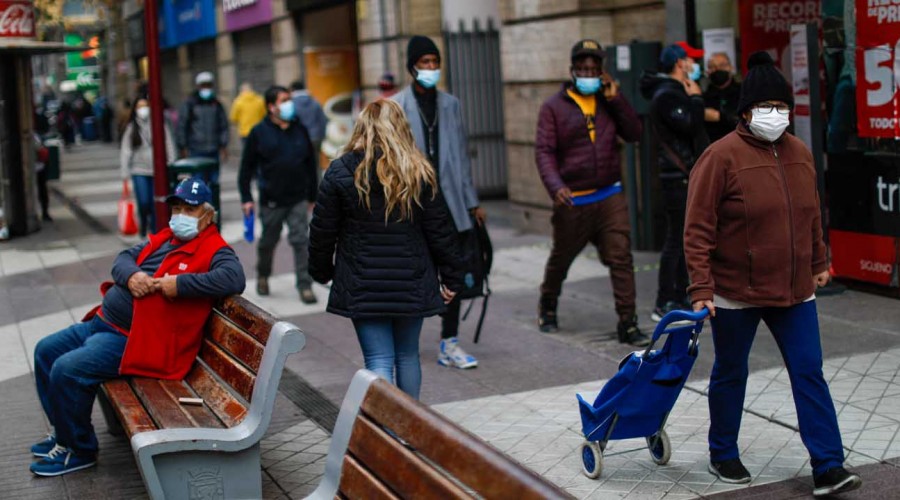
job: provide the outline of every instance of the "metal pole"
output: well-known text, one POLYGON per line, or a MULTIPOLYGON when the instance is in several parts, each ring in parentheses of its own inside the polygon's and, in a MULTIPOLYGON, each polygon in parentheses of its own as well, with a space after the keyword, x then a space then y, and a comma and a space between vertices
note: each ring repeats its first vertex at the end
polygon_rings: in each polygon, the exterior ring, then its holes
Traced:
POLYGON ((383 63, 382 73, 387 73, 390 71, 389 62, 387 38, 387 21, 386 4, 385 0, 379 0, 379 7, 381 48, 383 63))
POLYGON ((817 187, 820 201, 821 219, 824 241, 827 245, 829 241, 827 222, 825 179, 824 140, 824 117, 822 111, 822 102, 820 73, 819 32, 818 24, 814 22, 806 25, 808 76, 809 74, 809 86, 812 151, 817 177, 817 187))
POLYGON ((154 172, 154 205, 156 226, 155 230, 160 231, 168 225, 169 209, 165 201, 169 188, 168 184, 166 148, 165 142, 166 138, 164 130, 163 99, 161 80, 158 26, 158 5, 157 0, 145 0, 144 5, 145 27, 149 75, 148 81, 151 116, 152 143, 154 172))

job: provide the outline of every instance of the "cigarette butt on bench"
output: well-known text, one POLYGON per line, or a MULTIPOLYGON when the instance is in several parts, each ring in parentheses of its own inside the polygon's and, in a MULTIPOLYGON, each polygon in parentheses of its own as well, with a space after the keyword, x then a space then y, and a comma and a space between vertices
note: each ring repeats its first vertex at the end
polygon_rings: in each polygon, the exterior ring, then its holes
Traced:
POLYGON ((183 397, 179 397, 178 401, 180 404, 202 406, 203 404, 203 399, 199 398, 183 397))

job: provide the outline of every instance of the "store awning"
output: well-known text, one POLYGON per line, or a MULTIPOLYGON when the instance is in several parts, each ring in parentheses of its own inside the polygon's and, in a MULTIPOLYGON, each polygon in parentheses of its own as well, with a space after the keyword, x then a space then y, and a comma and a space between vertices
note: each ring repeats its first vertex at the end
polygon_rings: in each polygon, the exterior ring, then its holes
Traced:
POLYGON ((46 42, 24 39, 8 39, 0 38, 0 52, 6 53, 29 54, 41 54, 65 52, 76 52, 90 50, 89 46, 68 46, 61 42, 46 42))

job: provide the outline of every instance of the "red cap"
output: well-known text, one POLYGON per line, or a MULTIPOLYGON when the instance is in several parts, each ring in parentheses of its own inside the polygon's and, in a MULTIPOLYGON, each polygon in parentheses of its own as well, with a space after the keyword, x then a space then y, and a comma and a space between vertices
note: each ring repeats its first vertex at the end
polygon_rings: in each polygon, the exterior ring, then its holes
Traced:
POLYGON ((692 47, 685 41, 678 41, 674 43, 679 46, 685 50, 687 56, 693 59, 698 60, 703 58, 704 54, 703 50, 692 47))

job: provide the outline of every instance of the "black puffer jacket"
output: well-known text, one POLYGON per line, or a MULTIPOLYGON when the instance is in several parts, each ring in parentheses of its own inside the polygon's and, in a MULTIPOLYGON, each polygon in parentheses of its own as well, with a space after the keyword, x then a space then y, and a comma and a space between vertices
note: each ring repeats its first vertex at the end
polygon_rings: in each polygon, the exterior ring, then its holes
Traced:
POLYGON ((439 192, 432 199, 431 188, 425 187, 421 197, 422 208, 414 205, 412 219, 398 222, 396 215, 385 222, 385 201, 382 187, 373 171, 371 180, 370 211, 361 201, 354 184, 354 173, 364 157, 359 153, 348 153, 332 163, 319 187, 318 197, 310 227, 310 274, 316 281, 324 284, 333 280, 327 311, 350 318, 397 317, 426 317, 441 313, 445 308, 439 288, 441 282, 454 292, 462 289, 461 258, 456 230, 445 202, 439 192))
POLYGON ((689 171, 709 144, 709 139, 704 124, 704 102, 702 96, 689 96, 684 89, 684 85, 665 74, 643 72, 640 83, 642 95, 647 99, 651 100, 650 111, 648 118, 652 132, 659 143, 658 154, 658 162, 660 169, 660 179, 683 179, 688 176, 672 157, 672 153, 676 154, 683 167, 689 171))

